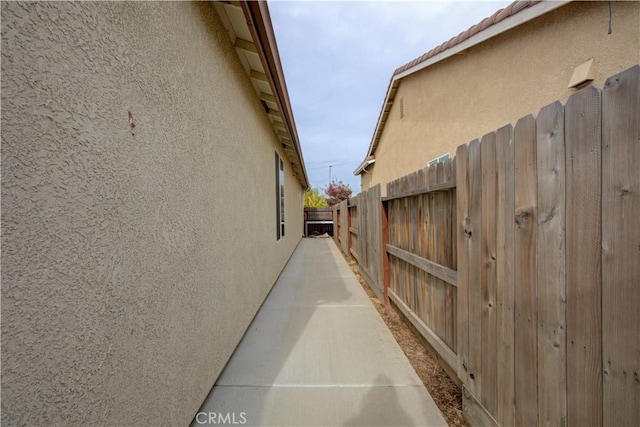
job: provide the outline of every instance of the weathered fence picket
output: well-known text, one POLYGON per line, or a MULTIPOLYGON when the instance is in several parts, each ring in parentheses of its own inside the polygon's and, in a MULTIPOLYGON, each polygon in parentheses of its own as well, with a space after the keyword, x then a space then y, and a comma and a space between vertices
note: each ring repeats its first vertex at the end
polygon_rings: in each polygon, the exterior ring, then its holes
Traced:
POLYGON ((536 257, 536 280, 538 304, 537 346, 538 360, 538 373, 539 425, 566 425, 566 319, 565 214, 565 165, 564 132, 564 110, 561 103, 557 102, 544 107, 539 113, 536 121, 537 152, 537 196, 538 218, 536 257))
POLYGON ((496 131, 496 154, 497 188, 496 211, 495 215, 498 226, 496 232, 496 255, 497 261, 496 276, 497 280, 496 299, 496 317, 498 341, 496 351, 496 361, 498 368, 496 379, 498 385, 497 390, 497 407, 496 418, 505 426, 515 425, 515 275, 515 221, 511 220, 515 217, 515 194, 513 128, 510 124, 496 131))
POLYGON ((567 241, 566 260, 567 289, 567 370, 568 422, 573 425, 586 425, 602 419, 602 374, 601 281, 601 183, 601 95, 598 89, 591 87, 572 95, 565 107, 565 133, 567 158, 566 167, 566 237, 567 241))
POLYGON ((603 406, 603 424, 608 425, 640 425, 640 329, 640 223, 640 109, 640 67, 636 67, 610 78, 606 81, 603 92, 603 106, 604 110, 602 164, 602 310, 603 406))
POLYGON ((358 254, 360 259, 359 266, 361 273, 369 285, 379 298, 383 299, 382 268, 382 262, 381 249, 382 241, 381 232, 382 226, 381 222, 380 187, 381 186, 377 185, 358 195, 358 223, 367 230, 367 234, 359 236, 358 254))

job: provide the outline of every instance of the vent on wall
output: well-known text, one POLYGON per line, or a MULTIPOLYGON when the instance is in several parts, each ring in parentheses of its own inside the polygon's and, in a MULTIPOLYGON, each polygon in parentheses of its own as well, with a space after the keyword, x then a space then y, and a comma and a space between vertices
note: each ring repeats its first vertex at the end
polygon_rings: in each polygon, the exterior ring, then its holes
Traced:
POLYGON ((575 69, 568 85, 568 88, 580 88, 587 83, 593 81, 595 77, 595 73, 593 64, 595 59, 591 58, 589 60, 575 68, 575 69))
POLYGON ((403 118, 405 114, 404 113, 404 99, 402 98, 400 98, 399 103, 399 108, 400 116, 401 120, 403 118))

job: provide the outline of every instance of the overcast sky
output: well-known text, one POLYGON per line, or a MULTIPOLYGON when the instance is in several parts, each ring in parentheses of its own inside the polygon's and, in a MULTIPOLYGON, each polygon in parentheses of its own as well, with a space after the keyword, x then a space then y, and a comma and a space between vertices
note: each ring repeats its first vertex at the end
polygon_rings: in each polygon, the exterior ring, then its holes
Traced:
POLYGON ((311 186, 323 191, 328 184, 331 164, 331 178, 348 183, 356 195, 360 189, 360 179, 352 174, 365 157, 374 131, 390 79, 395 69, 432 49, 509 4, 511 1, 272 1, 268 3, 301 145, 311 186))

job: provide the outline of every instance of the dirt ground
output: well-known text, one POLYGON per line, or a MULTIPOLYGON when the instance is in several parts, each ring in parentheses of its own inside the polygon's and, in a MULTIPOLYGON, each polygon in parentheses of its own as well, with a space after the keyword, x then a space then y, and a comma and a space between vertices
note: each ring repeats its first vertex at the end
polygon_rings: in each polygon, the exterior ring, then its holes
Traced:
POLYGON ((462 413, 462 397, 460 388, 452 381, 444 370, 422 342, 422 338, 417 336, 393 307, 386 308, 370 289, 359 273, 357 263, 353 260, 347 260, 363 288, 371 300, 424 384, 450 426, 466 426, 462 413))

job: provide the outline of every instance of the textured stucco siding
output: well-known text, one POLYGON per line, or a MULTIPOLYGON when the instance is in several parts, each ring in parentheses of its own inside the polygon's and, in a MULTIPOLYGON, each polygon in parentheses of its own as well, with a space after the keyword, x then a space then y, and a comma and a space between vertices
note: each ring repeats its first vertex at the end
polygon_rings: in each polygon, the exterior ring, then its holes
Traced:
POLYGON ((461 53, 406 77, 401 82, 375 154, 376 162, 361 175, 362 190, 382 182, 385 195, 387 182, 425 167, 429 161, 447 152, 453 157, 458 146, 493 131, 530 113, 536 115, 542 107, 557 100, 565 101, 577 90, 567 88, 574 69, 593 57, 596 78, 593 84, 601 88, 609 76, 640 62, 640 2, 612 2, 612 34, 608 35, 609 17, 607 2, 574 2, 546 14, 461 53), (403 103, 404 117, 400 117, 400 103, 403 103))
POLYGON ((281 148, 212 4, 176 2, 82 2, 2 3, 2 425, 187 425, 197 411, 302 235, 302 190, 286 163, 286 238, 276 242, 275 151, 281 148))

